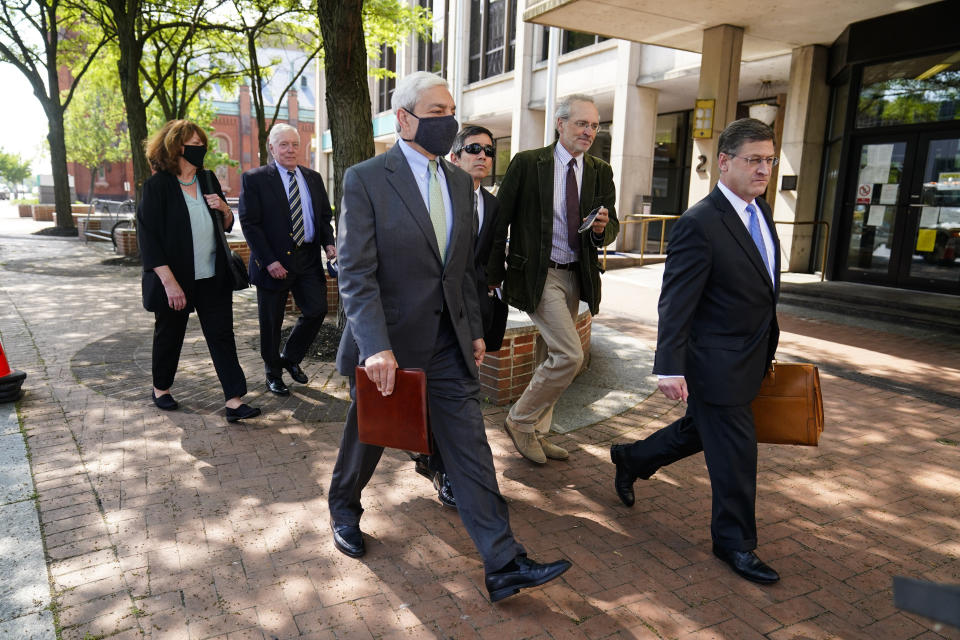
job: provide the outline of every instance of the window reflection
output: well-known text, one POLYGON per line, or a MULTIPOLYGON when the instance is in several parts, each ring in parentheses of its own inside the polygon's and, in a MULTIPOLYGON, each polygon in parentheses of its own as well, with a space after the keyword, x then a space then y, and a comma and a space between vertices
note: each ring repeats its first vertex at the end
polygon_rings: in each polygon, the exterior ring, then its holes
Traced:
POLYGON ((863 69, 862 89, 859 96, 856 121, 857 128, 899 125, 956 120, 960 119, 960 52, 952 52, 868 66, 863 69))

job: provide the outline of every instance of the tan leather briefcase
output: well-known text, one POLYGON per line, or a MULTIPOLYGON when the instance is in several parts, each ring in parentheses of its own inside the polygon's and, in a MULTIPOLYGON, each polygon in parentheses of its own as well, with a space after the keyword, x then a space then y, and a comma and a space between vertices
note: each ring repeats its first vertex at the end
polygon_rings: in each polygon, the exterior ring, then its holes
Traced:
POLYGON ((774 362, 763 381, 759 393, 752 403, 757 439, 761 443, 817 446, 824 426, 824 418, 818 369, 815 365, 803 363, 784 363, 774 362))

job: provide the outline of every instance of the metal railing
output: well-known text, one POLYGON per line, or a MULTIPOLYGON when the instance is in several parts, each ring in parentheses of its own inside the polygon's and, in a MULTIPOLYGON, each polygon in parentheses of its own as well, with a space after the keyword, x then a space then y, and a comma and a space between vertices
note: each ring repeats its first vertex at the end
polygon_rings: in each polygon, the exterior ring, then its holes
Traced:
MULTIPOLYGON (((659 221, 664 223, 667 221, 676 219, 680 217, 679 215, 637 214, 626 219, 620 221, 621 230, 625 226, 632 224, 640 224, 641 226, 639 246, 640 263, 642 266, 646 247, 649 223, 659 221)), ((662 224, 660 230, 659 253, 663 254, 666 237, 665 232, 666 224, 662 224)), ((602 255, 602 267, 606 270, 607 249, 604 245, 602 255)))
POLYGON ((821 275, 821 281, 825 281, 825 275, 830 229, 829 222, 825 221, 786 221, 774 220, 774 225, 788 225, 795 226, 818 225, 823 225, 825 232, 822 244, 820 265, 821 275))
POLYGON ((118 201, 113 201, 98 199, 94 199, 90 204, 85 227, 85 239, 92 238, 100 240, 111 241, 115 249, 117 245, 117 231, 122 228, 134 228, 135 204, 134 200, 118 201), (96 225, 91 223, 96 220, 96 225))

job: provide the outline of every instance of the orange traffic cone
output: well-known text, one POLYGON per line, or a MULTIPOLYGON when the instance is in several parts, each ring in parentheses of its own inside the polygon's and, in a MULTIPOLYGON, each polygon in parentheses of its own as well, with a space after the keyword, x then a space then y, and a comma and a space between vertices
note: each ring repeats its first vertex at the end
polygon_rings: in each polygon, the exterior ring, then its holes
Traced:
POLYGON ((21 385, 26 377, 26 373, 21 371, 11 370, 8 363, 1 342, 0 345, 0 403, 16 401, 22 396, 21 385))

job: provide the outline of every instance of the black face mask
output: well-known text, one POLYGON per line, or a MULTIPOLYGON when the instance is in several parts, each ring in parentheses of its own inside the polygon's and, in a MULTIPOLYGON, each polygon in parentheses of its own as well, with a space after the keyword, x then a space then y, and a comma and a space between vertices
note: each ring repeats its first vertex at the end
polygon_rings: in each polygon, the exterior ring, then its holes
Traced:
MULTIPOLYGON (((454 115, 444 116, 426 117, 422 118, 408 111, 408 114, 419 120, 418 128, 412 142, 416 143, 429 153, 436 156, 445 155, 451 148, 459 128, 459 125, 454 115)), ((403 140, 411 142, 408 138, 403 140)))
POLYGON ((203 167, 203 160, 208 148, 204 145, 184 145, 182 156, 186 160, 192 165, 199 169, 203 167))

